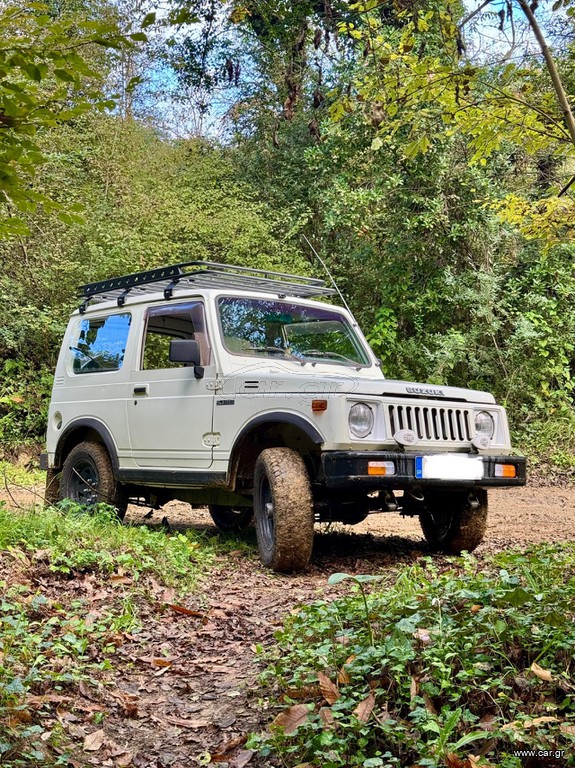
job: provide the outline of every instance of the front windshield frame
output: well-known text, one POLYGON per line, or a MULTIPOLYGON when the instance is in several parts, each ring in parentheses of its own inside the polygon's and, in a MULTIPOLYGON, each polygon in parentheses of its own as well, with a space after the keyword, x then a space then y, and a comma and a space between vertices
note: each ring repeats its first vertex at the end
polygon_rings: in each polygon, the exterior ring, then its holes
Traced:
POLYGON ((367 344, 344 313, 337 308, 322 304, 307 304, 287 299, 222 295, 216 301, 220 336, 224 348, 229 354, 254 359, 271 359, 284 362, 292 361, 302 365, 311 364, 343 365, 357 369, 372 367, 374 363, 367 344), (259 305, 264 306, 271 320, 247 332, 245 320, 245 312, 254 312, 259 305), (312 330, 316 331, 315 338, 327 342, 320 337, 332 333, 331 349, 317 349, 317 342, 312 349, 300 343, 313 337, 312 330), (236 305, 243 316, 236 319, 234 328, 226 325, 225 308, 236 305), (273 330, 274 323, 278 328, 273 330), (339 351, 332 347, 337 346, 339 351))

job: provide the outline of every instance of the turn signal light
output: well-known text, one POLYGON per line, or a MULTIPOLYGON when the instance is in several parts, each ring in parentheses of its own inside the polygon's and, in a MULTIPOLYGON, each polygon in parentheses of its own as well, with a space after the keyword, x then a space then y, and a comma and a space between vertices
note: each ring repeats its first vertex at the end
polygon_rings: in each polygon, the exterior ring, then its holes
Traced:
POLYGON ((395 475, 395 464, 391 461, 369 461, 368 464, 368 475, 384 476, 387 475, 395 475))
POLYGON ((327 410, 328 401, 324 399, 313 399, 312 402, 312 412, 322 412, 327 410))
POLYGON ((495 464, 495 477, 502 478, 515 478, 517 474, 516 466, 512 464, 495 464))

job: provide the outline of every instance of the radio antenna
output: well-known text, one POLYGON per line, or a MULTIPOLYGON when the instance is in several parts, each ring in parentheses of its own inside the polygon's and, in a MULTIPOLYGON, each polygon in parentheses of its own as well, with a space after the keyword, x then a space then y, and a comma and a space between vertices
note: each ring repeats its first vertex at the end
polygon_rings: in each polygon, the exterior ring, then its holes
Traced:
POLYGON ((353 314, 345 299, 333 277, 327 266, 318 253, 306 235, 302 233, 303 238, 323 268, 329 278, 337 293, 345 308, 350 314, 353 318, 353 314))

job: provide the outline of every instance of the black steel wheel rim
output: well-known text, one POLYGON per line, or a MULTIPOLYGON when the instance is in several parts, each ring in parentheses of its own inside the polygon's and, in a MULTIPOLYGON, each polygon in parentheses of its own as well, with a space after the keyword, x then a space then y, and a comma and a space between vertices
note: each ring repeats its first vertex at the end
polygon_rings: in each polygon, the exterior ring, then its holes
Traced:
POLYGON ((96 466, 90 459, 84 459, 75 463, 72 469, 72 475, 70 482, 71 497, 80 504, 91 505, 98 503, 99 499, 98 489, 100 482, 100 476, 96 466))
POLYGON ((262 544, 265 550, 270 551, 273 549, 274 541, 274 509, 273 498, 271 488, 267 477, 263 477, 260 486, 260 513, 258 516, 258 522, 262 544))
POLYGON ((453 512, 432 512, 431 516, 434 526, 434 534, 437 540, 441 542, 445 540, 449 536, 453 522, 453 512))

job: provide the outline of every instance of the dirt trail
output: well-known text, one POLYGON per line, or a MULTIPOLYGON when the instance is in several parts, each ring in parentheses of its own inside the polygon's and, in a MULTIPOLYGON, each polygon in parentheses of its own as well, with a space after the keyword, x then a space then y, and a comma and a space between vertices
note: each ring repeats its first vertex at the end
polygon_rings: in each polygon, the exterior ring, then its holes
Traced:
MULTIPOLYGON (((327 531, 318 529, 312 564, 306 573, 282 577, 266 570, 254 555, 238 550, 218 559, 217 566, 205 580, 200 591, 184 603, 191 613, 182 613, 170 606, 176 597, 169 590, 157 595, 157 603, 145 609, 142 632, 125 637, 115 669, 97 685, 79 690, 86 702, 104 707, 107 713, 102 726, 107 737, 101 750, 80 764, 96 764, 112 768, 123 765, 139 768, 177 768, 206 764, 208 752, 221 756, 220 768, 261 768, 273 765, 251 754, 242 742, 247 732, 262 729, 273 716, 273 702, 261 701, 255 692, 258 669, 257 647, 270 642, 284 615, 298 605, 331 593, 325 582, 334 571, 370 572, 412 561, 427 553, 417 520, 402 519, 396 514, 373 515, 357 527, 327 531), (155 666, 158 658, 169 659, 169 666, 155 666)), ((479 556, 513 546, 575 539, 575 488, 530 488, 493 491, 490 495, 490 521, 485 541, 475 553, 479 556)), ((144 521, 153 524, 167 518, 170 526, 200 528, 218 536, 206 511, 190 511, 187 505, 172 503, 144 521)), ((9 503, 30 504, 34 497, 21 489, 12 489, 12 499, 0 494, 9 503)), ((80 741, 97 726, 71 725, 80 741)), ((127 517, 132 523, 143 522, 144 511, 131 507, 127 517)), ((245 535, 252 541, 254 532, 245 535)))

